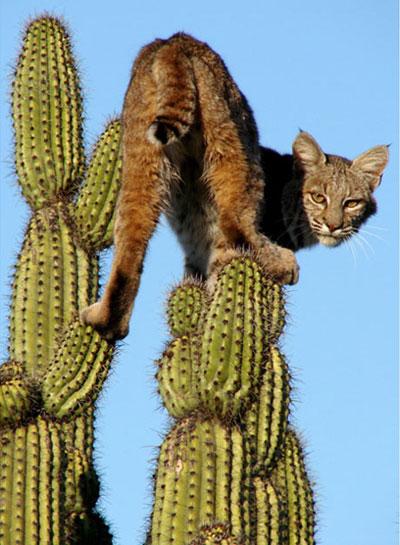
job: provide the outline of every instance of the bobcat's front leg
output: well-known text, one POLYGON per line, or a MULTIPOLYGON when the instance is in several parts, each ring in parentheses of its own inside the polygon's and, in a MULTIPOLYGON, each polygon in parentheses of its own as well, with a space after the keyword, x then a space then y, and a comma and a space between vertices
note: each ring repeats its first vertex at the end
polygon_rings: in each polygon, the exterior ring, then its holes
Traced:
MULTIPOLYGON (((215 271, 237 254, 237 248, 251 249, 261 262, 267 274, 277 282, 284 284, 294 284, 298 281, 299 269, 295 256, 292 251, 274 244, 265 236, 257 232, 256 213, 263 195, 263 181, 257 170, 257 165, 251 165, 248 159, 240 155, 240 146, 235 153, 231 141, 219 158, 209 162, 208 171, 208 182, 213 192, 215 202, 218 212, 218 234, 213 242, 208 272, 208 276, 213 276, 215 271)), ((221 150, 224 143, 220 141, 217 144, 221 150)))
MULTIPOLYGON (((246 122, 230 109, 219 80, 208 64, 199 59, 192 59, 196 75, 205 148, 204 160, 205 170, 204 177, 211 191, 217 211, 218 221, 218 234, 213 241, 207 275, 215 278, 215 271, 223 264, 230 260, 237 252, 237 248, 241 247, 253 250, 262 263, 266 272, 278 282, 291 284, 298 281, 298 266, 293 253, 272 243, 257 232, 257 212, 263 198, 264 188, 263 174, 259 160, 259 148, 255 125, 249 118, 246 122)), ((236 99, 242 109, 243 118, 246 118, 246 106, 237 91, 236 99)))

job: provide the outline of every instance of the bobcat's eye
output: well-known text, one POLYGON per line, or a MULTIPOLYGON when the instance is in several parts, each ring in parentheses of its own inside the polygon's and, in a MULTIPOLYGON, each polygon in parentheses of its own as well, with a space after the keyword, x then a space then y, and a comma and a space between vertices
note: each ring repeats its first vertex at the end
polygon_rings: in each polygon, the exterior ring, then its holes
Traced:
POLYGON ((326 199, 324 195, 320 193, 310 193, 310 196, 313 201, 318 204, 324 204, 326 203, 326 199))
POLYGON ((350 199, 346 201, 345 201, 344 205, 346 208, 353 209, 361 205, 364 202, 360 199, 350 199))

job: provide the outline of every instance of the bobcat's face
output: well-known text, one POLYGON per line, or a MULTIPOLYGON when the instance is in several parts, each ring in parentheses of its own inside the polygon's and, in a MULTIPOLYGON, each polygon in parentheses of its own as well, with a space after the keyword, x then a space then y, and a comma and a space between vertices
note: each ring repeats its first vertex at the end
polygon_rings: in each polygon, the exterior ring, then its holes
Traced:
POLYGON ((302 195, 303 199, 303 205, 309 225, 313 233, 320 243, 329 246, 336 246, 347 239, 356 232, 362 223, 376 211, 376 204, 365 176, 353 169, 351 163, 339 157, 329 156, 326 164, 322 166, 315 172, 304 178, 302 195))
POLYGON ((388 151, 387 146, 377 146, 362 154, 352 161, 335 155, 325 155, 315 140, 308 133, 300 132, 293 145, 293 151, 296 167, 303 173, 302 192, 302 203, 308 226, 315 238, 321 243, 328 246, 336 246, 357 232, 361 224, 365 222, 376 210, 376 203, 372 194, 380 182, 382 174, 388 160, 388 151))

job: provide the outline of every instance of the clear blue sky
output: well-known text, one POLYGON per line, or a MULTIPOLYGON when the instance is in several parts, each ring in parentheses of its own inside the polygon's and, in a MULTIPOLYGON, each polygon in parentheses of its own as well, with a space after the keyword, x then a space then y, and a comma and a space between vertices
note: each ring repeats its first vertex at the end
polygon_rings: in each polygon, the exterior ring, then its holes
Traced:
MULTIPOLYGON (((246 0, 161 1, 113 0, 10 0, 1 2, 1 224, 1 348, 5 359, 7 339, 8 280, 28 216, 13 180, 11 127, 8 103, 9 77, 19 44, 21 30, 28 18, 46 11, 65 17, 72 31, 86 99, 86 144, 92 144, 110 115, 120 112, 132 62, 140 47, 156 37, 164 37, 182 29, 207 42, 221 55, 253 108, 263 144, 288 152, 299 127, 313 133, 325 150, 351 158, 375 144, 392 143, 390 163, 377 194, 379 211, 354 243, 354 257, 347 246, 336 249, 317 248, 298 254, 301 270, 300 283, 288 291, 289 326, 281 344, 297 379, 293 419, 308 444, 310 473, 317 483, 319 522, 318 542, 322 545, 395 545, 398 528, 396 501, 397 448, 396 417, 397 379, 397 210, 398 206, 397 7, 396 0, 246 0)), ((97 425, 97 465, 103 484, 102 510, 111 523, 119 545, 141 544, 150 504, 151 461, 168 422, 155 393, 154 364, 167 338, 163 315, 166 291, 182 274, 182 256, 171 232, 162 224, 151 243, 129 336, 122 346, 99 406, 97 425)), ((104 260, 106 275, 110 253, 104 260)))

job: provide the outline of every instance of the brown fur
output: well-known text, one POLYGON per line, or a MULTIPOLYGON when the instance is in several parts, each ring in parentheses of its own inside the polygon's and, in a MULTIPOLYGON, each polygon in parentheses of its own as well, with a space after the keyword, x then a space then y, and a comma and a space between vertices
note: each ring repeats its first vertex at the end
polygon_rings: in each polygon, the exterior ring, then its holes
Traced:
POLYGON ((83 311, 82 320, 92 325, 111 340, 122 338, 127 334, 133 304, 139 284, 146 248, 161 213, 165 213, 185 252, 187 272, 207 278, 242 247, 256 252, 268 273, 278 282, 295 283, 298 277, 298 266, 292 250, 273 243, 259 230, 265 187, 256 125, 251 109, 229 74, 221 58, 206 45, 184 34, 177 34, 166 40, 156 40, 142 49, 134 65, 123 108, 123 152, 122 185, 119 197, 114 235, 115 251, 110 277, 101 300, 83 311))

